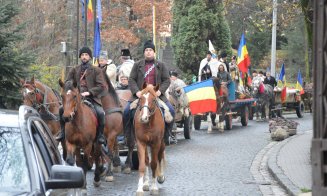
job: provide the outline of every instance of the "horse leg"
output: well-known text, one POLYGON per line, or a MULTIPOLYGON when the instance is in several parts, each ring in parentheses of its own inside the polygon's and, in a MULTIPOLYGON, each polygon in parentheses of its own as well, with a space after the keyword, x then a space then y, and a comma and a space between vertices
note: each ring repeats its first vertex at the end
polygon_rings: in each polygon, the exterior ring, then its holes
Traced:
POLYGON ((119 152, 117 139, 115 139, 115 141, 113 151, 113 163, 114 169, 113 167, 113 172, 117 173, 121 173, 121 161, 119 156, 119 152))
POLYGON ((145 160, 146 144, 142 143, 144 142, 137 141, 138 152, 139 164, 139 176, 138 187, 136 192, 137 196, 140 196, 144 194, 143 188, 144 182, 145 164, 145 160))
POLYGON ((85 154, 85 156, 90 157, 90 156, 92 152, 92 156, 94 159, 94 161, 96 166, 94 174, 94 179, 93 183, 95 187, 101 186, 100 185, 101 183, 100 178, 101 172, 100 165, 101 149, 101 145, 97 142, 93 144, 91 143, 87 145, 84 152, 85 154))
POLYGON ((66 163, 67 163, 72 166, 75 164, 74 151, 75 153, 76 146, 72 144, 67 141, 66 140, 67 154, 66 163))
POLYGON ((128 151, 128 152, 125 163, 125 167, 123 172, 127 174, 130 174, 131 172, 132 160, 132 156, 135 145, 135 137, 133 131, 133 129, 132 129, 128 131, 127 129, 126 133, 127 132, 125 136, 127 141, 128 151))
POLYGON ((158 176, 157 180, 160 184, 164 183, 165 179, 164 173, 165 161, 165 145, 163 141, 161 144, 161 145, 158 155, 158 161, 159 165, 158 176))
MULTIPOLYGON (((114 181, 114 179, 112 169, 113 158, 112 153, 111 156, 109 158, 108 163, 107 161, 108 166, 107 175, 106 173, 105 181, 110 182, 114 181)), ((114 152, 113 151, 115 139, 115 137, 112 133, 112 130, 111 132, 110 130, 109 135, 107 139, 108 143, 108 149, 110 153, 114 152)))
POLYGON ((157 195, 159 194, 158 184, 157 183, 158 165, 158 155, 161 147, 161 143, 159 141, 158 143, 152 144, 151 147, 151 161, 152 179, 150 192, 151 196, 152 194, 157 195))
POLYGON ((146 146, 145 151, 145 167, 144 178, 143 191, 149 191, 149 158, 148 153, 148 149, 146 146))

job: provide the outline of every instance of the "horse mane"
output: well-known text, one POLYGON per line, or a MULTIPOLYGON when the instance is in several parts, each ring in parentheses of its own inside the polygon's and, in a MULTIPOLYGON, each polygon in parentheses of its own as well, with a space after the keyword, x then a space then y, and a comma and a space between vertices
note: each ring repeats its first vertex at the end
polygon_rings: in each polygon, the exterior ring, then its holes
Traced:
POLYGON ((69 80, 65 82, 64 89, 66 93, 68 90, 73 90, 74 88, 73 81, 71 80, 69 80))
POLYGON ((143 95, 144 94, 148 92, 151 94, 156 97, 156 92, 154 90, 154 86, 152 84, 148 84, 146 88, 145 88, 141 91, 143 95))
POLYGON ((119 97, 118 96, 108 76, 103 71, 104 75, 103 73, 106 82, 108 85, 108 93, 112 96, 114 101, 116 105, 120 105, 119 97))

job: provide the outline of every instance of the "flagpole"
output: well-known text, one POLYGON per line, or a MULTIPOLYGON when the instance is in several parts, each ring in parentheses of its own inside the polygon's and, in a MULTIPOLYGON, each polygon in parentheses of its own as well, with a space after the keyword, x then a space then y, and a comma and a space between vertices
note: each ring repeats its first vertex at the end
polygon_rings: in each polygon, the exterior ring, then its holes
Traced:
POLYGON ((272 31, 272 37, 271 54, 271 74, 274 78, 275 77, 275 73, 276 59, 276 37, 277 19, 277 0, 273 0, 273 14, 272 31))
POLYGON ((77 23, 76 21, 77 25, 76 23, 77 28, 76 33, 76 52, 77 50, 76 55, 76 64, 75 62, 76 66, 78 64, 79 54, 78 55, 79 47, 79 39, 80 23, 80 18, 79 14, 80 16, 79 12, 80 6, 79 7, 80 1, 81 0, 76 0, 77 4, 77 11, 76 9, 77 13, 77 23))
POLYGON ((88 1, 86 0, 84 0, 84 10, 85 8, 84 13, 85 13, 84 16, 85 17, 84 24, 84 31, 85 29, 84 34, 84 46, 87 46, 87 17, 88 13, 87 15, 88 7, 88 1))
MULTIPOLYGON (((153 42, 155 46, 156 50, 157 49, 156 44, 156 29, 155 24, 156 26, 155 19, 155 9, 154 0, 152 0, 153 14, 153 42)), ((158 55, 158 50, 157 53, 158 55)))

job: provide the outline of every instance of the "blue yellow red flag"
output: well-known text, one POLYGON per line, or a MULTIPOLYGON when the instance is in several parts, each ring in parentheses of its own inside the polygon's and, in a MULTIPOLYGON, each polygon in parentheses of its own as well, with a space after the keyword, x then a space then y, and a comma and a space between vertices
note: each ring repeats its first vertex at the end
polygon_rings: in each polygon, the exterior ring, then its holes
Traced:
POLYGON ((237 61, 238 67, 241 72, 246 73, 248 72, 248 68, 250 65, 250 58, 247 50, 245 37, 243 32, 241 37, 239 46, 238 51, 238 56, 237 61))
POLYGON ((297 76, 296 90, 297 88, 300 92, 300 94, 304 94, 303 83, 300 69, 297 76))
POLYGON ((99 20, 97 17, 96 23, 96 27, 94 35, 94 58, 98 58, 100 54, 101 48, 101 42, 100 27, 99 20))
POLYGON ((87 5, 87 19, 89 22, 93 20, 93 9, 92 0, 88 0, 87 5))
POLYGON ((185 92, 188 99, 191 112, 194 116, 194 114, 209 112, 216 112, 217 108, 216 97, 212 78, 204 81, 192 84, 188 86, 184 87, 184 92, 185 92))

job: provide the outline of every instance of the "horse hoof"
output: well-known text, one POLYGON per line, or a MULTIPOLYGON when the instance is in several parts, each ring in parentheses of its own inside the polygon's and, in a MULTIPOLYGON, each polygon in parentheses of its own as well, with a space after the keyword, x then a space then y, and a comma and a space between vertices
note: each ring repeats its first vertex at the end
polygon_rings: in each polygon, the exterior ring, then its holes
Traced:
POLYGON ((129 168, 125 168, 123 171, 124 174, 130 174, 131 172, 131 168, 127 167, 129 168))
POLYGON ((113 167, 113 172, 116 173, 121 173, 121 166, 116 166, 118 167, 113 167))
POLYGON ((114 177, 112 176, 106 176, 105 179, 106 182, 113 182, 114 181, 114 177))
POLYGON ((136 194, 136 196, 143 196, 144 194, 144 192, 142 191, 137 191, 136 194))
POLYGON ((163 184, 165 180, 165 176, 164 175, 162 176, 158 176, 157 180, 159 184, 163 184))
POLYGON ((149 191, 149 185, 143 185, 143 191, 149 191))
POLYGON ((101 183, 101 181, 95 182, 97 181, 93 181, 94 187, 99 187, 101 183))
POLYGON ((106 175, 107 169, 104 167, 103 166, 100 170, 100 177, 104 177, 106 175))
POLYGON ((150 195, 159 195, 159 190, 157 189, 153 189, 150 191, 150 195))

